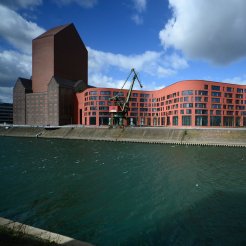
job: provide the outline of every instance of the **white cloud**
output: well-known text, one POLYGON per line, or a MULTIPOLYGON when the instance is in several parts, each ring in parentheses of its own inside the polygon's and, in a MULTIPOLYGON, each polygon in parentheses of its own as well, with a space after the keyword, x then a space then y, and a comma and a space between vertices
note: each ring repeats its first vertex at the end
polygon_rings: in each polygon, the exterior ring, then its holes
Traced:
MULTIPOLYGON (((115 54, 108 52, 104 52, 92 49, 89 47, 87 47, 89 56, 89 82, 91 85, 104 87, 118 87, 123 84, 122 80, 116 80, 111 77, 113 76, 108 76, 108 74, 112 74, 112 70, 115 69, 118 71, 122 71, 126 74, 133 68, 143 76, 149 76, 155 78, 165 78, 176 74, 178 70, 184 69, 188 67, 188 64, 185 59, 176 54, 169 55, 165 55, 163 52, 147 51, 141 54, 133 55, 128 56, 120 54, 115 54)), ((149 81, 149 88, 151 89, 150 85, 157 87, 153 82, 149 81)))
POLYGON ((87 47, 89 55, 89 67, 90 71, 94 71, 98 72, 107 71, 112 67, 116 67, 120 70, 125 70, 127 71, 134 67, 138 71, 142 71, 152 76, 156 76, 163 77, 171 75, 169 74, 174 74, 176 70, 184 69, 188 67, 186 60, 175 53, 169 56, 164 54, 163 52, 147 51, 141 54, 133 55, 128 56, 120 54, 115 54, 108 52, 104 52, 95 50, 87 47), (163 73, 164 69, 174 70, 172 73, 163 73))
POLYGON ((115 54, 108 52, 99 51, 92 49, 88 47, 89 59, 89 68, 93 70, 101 71, 107 69, 111 66, 117 67, 120 69, 130 70, 133 67, 139 70, 146 68, 147 72, 148 71, 152 68, 147 68, 149 67, 160 58, 161 54, 161 53, 156 52, 152 51, 147 51, 142 54, 138 55, 130 55, 128 56, 120 54, 115 54))
POLYGON ((220 0, 169 0, 170 8, 172 9, 173 15, 159 35, 161 42, 165 48, 172 47, 181 51, 188 57, 194 59, 202 59, 211 61, 218 64, 226 64, 246 56, 246 17, 245 13, 246 5, 246 0, 226 0, 228 1, 220 0))
POLYGON ((246 73, 245 75, 232 77, 233 78, 228 78, 223 81, 223 82, 228 83, 237 84, 246 85, 246 73))
POLYGON ((90 76, 90 84, 92 84, 94 86, 98 87, 115 88, 121 88, 124 82, 124 80, 116 80, 114 79, 110 76, 106 76, 105 74, 99 73, 92 73, 90 76))
POLYGON ((31 62, 32 64, 31 56, 29 55, 22 54, 18 52, 12 51, 2 51, 4 52, 0 52, 0 86, 5 87, 9 87, 13 86, 19 76, 20 77, 29 78, 31 75, 31 62))
POLYGON ((132 19, 135 23, 135 24, 139 25, 143 24, 143 17, 138 14, 134 14, 136 15, 132 15, 131 19, 132 17, 132 19))
POLYGON ((0 4, 4 5, 10 8, 15 10, 21 8, 26 9, 31 8, 31 9, 38 6, 42 4, 42 0, 1 0, 1 3, 0 4))
POLYGON ((138 12, 140 13, 146 10, 147 2, 147 0, 132 0, 134 5, 134 7, 137 11, 138 12))
POLYGON ((2 5, 0 5, 0 15, 2 20, 5 20, 0 22, 0 37, 6 40, 16 48, 25 53, 30 54, 31 54, 31 51, 32 39, 36 37, 45 31, 43 28, 39 27, 36 23, 28 21, 14 11, 2 5))
POLYGON ((147 0, 132 0, 133 4, 133 8, 135 11, 135 12, 131 17, 131 18, 134 22, 136 25, 140 25, 143 24, 143 20, 142 13, 146 10, 147 4, 147 0))
POLYGON ((159 77, 166 77, 174 75, 176 73, 175 70, 168 68, 166 68, 159 66, 157 68, 157 73, 159 77))
MULTIPOLYGON (((114 78, 110 76, 106 76, 105 74, 99 73, 92 73, 90 76, 90 84, 97 87, 110 88, 116 88, 121 89, 124 84, 123 90, 124 89, 129 89, 132 79, 132 75, 129 79, 125 84, 125 80, 114 79, 114 78)), ((144 86, 143 84, 141 85, 145 87, 143 88, 142 89, 137 81, 135 81, 133 89, 136 90, 151 90, 160 89, 164 87, 165 86, 157 86, 155 82, 144 83, 144 86)), ((141 78, 139 78, 141 82, 142 84, 141 78)))
POLYGON ((12 103, 13 100, 12 99, 13 87, 0 87, 0 102, 11 103, 12 103))
POLYGON ((76 4, 82 7, 86 8, 90 8, 94 7, 97 3, 97 0, 55 0, 55 2, 59 5, 67 5, 75 3, 76 4))

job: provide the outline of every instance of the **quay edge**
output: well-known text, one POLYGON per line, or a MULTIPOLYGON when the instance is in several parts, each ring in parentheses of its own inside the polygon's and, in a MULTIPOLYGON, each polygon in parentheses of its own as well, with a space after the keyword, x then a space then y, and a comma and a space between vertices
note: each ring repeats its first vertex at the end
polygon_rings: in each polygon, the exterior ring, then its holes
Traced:
POLYGON ((58 127, 49 129, 44 127, 26 126, 4 126, 0 126, 0 136, 26 137, 45 138, 77 139, 85 140, 102 141, 128 142, 158 144, 192 145, 207 146, 217 146, 240 147, 246 147, 246 128, 169 128, 147 127, 136 127, 116 128, 94 127, 86 127, 74 125, 72 126, 58 127))
POLYGON ((84 242, 65 236, 59 234, 44 230, 24 224, 17 222, 1 217, 0 218, 0 228, 1 228, 12 231, 18 234, 15 235, 23 234, 27 236, 31 236, 31 238, 36 239, 34 238, 44 241, 42 242, 47 242, 54 243, 58 245, 75 246, 93 246, 92 244, 85 242, 84 242))

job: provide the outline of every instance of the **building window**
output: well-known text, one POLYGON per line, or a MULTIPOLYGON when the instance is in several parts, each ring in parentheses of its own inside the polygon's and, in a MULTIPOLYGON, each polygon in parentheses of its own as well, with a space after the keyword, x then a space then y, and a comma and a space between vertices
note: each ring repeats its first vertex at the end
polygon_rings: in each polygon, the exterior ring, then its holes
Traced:
POLYGON ((91 96, 90 95, 89 100, 97 100, 99 98, 96 96, 91 96))
POLYGON ((182 95, 193 95, 193 91, 191 90, 184 90, 186 91, 182 91, 182 95))
POLYGON ((206 116, 196 116, 195 119, 195 125, 198 126, 207 126, 208 124, 208 117, 206 116))
POLYGON ((208 95, 208 91, 200 90, 198 91, 198 95, 203 95, 207 96, 208 95))
POLYGON ((97 91, 91 91, 90 90, 89 95, 97 95, 97 91))
POLYGON ((149 100, 145 98, 140 98, 140 102, 147 102, 149 100))
POLYGON ((233 126, 234 124, 234 117, 232 116, 225 116, 223 120, 223 125, 226 126, 233 126))
POLYGON ((120 97, 120 96, 124 96, 124 94, 125 93, 121 92, 114 91, 113 93, 114 97, 116 95, 120 97))
POLYGON ((243 89, 239 88, 237 88, 237 93, 243 93, 243 89))
POLYGON ((96 117, 90 117, 90 125, 96 125, 96 117))
POLYGON ((218 86, 212 85, 211 88, 212 90, 216 90, 219 91, 220 90, 220 86, 218 86))
POLYGON ((243 94, 236 94, 236 98, 243 98, 243 94))
POLYGON ((232 98, 232 93, 225 93, 224 96, 228 98, 232 98))
POLYGON ((174 126, 178 125, 178 116, 173 116, 173 125, 176 125, 174 126))
POLYGON ((192 110, 190 109, 186 109, 186 114, 191 114, 192 112, 192 110))
POLYGON ((109 100, 111 98, 108 96, 99 96, 99 100, 109 100))
POLYGON ((180 105, 182 106, 180 107, 187 108, 192 108, 193 107, 193 103, 185 103, 180 105))
POLYGON ((219 103, 220 103, 220 98, 212 98, 212 102, 219 103))
POLYGON ((195 106, 197 108, 206 108, 206 103, 196 103, 195 106))
POLYGON ((202 97, 195 97, 195 101, 197 102, 201 102, 202 101, 202 97))
POLYGON ((207 110, 197 109, 195 110, 195 114, 208 114, 208 111, 207 110))
POLYGON ((219 109, 221 109, 221 104, 212 104, 212 108, 219 109))
POLYGON ((210 126, 221 126, 221 116, 210 116, 210 126))
POLYGON ((100 108, 99 106, 99 110, 108 111, 109 109, 109 107, 105 106, 101 106, 100 108))
POLYGON ((182 116, 182 125, 185 126, 190 126, 191 124, 191 116, 182 116))
POLYGON ((221 92, 212 92, 211 95, 213 96, 220 97, 221 96, 221 92))
POLYGON ((111 91, 102 91, 101 90, 100 95, 111 95, 111 91))
POLYGON ((147 94, 140 94, 140 97, 144 97, 147 98, 151 95, 147 94))
POLYGON ((232 90, 233 92, 232 87, 227 87, 226 90, 228 92, 232 92, 232 90))

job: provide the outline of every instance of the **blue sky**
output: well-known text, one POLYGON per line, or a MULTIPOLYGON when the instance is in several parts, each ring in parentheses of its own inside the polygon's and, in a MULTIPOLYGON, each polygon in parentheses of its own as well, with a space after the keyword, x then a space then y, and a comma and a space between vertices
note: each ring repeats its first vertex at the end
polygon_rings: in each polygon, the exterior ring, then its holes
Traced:
POLYGON ((89 84, 101 87, 120 87, 133 66, 137 71, 145 90, 159 89, 180 80, 193 79, 201 79, 234 83, 246 84, 246 0, 240 0, 222 0, 117 0, 0 0, 0 15, 2 19, 0 23, 0 100, 6 102, 12 102, 12 89, 18 76, 29 78, 31 74, 31 40, 45 31, 56 26, 73 22, 89 52, 89 84))

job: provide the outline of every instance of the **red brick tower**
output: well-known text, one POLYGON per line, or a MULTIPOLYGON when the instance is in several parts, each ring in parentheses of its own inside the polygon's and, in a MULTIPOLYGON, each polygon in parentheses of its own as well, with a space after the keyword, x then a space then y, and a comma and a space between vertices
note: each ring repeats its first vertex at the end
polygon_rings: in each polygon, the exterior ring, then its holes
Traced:
POLYGON ((73 24, 68 24, 51 29, 34 39, 32 43, 32 88, 34 93, 39 92, 48 92, 48 85, 52 77, 58 77, 69 80, 74 81, 83 80, 83 82, 87 84, 88 78, 88 53, 86 48, 73 24))

